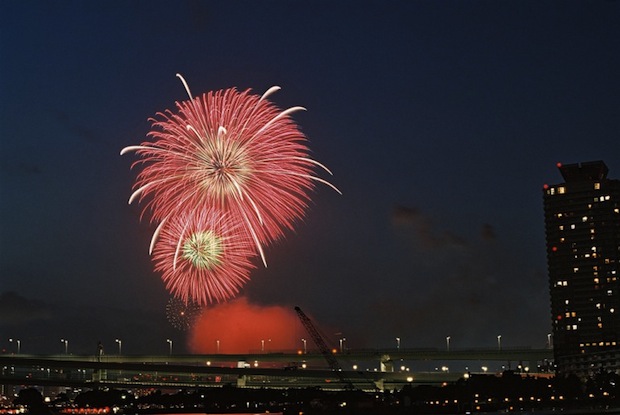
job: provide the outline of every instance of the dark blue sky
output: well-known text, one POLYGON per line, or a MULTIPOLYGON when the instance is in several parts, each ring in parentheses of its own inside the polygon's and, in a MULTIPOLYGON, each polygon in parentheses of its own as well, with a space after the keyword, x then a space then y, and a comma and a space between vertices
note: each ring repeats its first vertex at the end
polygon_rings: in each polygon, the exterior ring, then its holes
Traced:
POLYGON ((329 166, 343 197, 325 187, 318 187, 306 219, 283 241, 266 251, 269 268, 258 267, 243 292, 254 304, 297 305, 346 335, 350 347, 389 346, 400 336, 403 346, 442 347, 450 334, 452 347, 493 347, 499 333, 505 346, 544 346, 550 328, 541 185, 562 181, 555 164, 604 159, 616 179, 620 173, 620 1, 264 1, 230 1, 6 1, 0 2, 0 291, 0 347, 10 347, 8 337, 21 338, 26 352, 61 351, 60 337, 70 338, 75 352, 88 352, 96 337, 113 344, 114 336, 123 336, 126 352, 165 351, 165 338, 173 335, 181 347, 183 336, 170 330, 162 314, 169 296, 151 266, 146 247, 153 229, 139 219, 140 206, 126 205, 136 173, 129 170, 133 156, 118 156, 121 147, 142 142, 150 127, 147 118, 187 97, 175 74, 182 73, 195 94, 235 86, 261 93, 274 84, 283 87, 272 99, 282 108, 301 104, 309 111, 293 115, 309 139, 314 158, 329 166))

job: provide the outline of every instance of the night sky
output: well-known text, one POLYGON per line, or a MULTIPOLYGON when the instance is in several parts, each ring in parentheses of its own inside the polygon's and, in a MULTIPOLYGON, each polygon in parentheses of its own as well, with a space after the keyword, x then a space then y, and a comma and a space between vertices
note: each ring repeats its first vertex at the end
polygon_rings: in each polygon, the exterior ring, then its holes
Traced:
POLYGON ((120 148, 142 142, 151 127, 146 119, 188 97, 176 73, 184 75, 194 94, 233 87, 261 94, 274 84, 283 88, 271 98, 281 109, 301 104, 309 110, 292 115, 308 139, 313 158, 330 167, 342 196, 323 185, 316 188, 306 216, 284 240, 267 248, 268 269, 259 264, 242 292, 243 300, 258 306, 300 307, 316 320, 332 340, 345 336, 349 347, 395 347, 398 336, 402 347, 444 347, 449 335, 452 347, 494 347, 500 334, 504 347, 545 347, 550 326, 541 186, 562 181, 555 163, 605 160, 612 178, 620 178, 620 1, 167 1, 0 1, 0 348, 12 353, 19 338, 23 353, 59 353, 65 350, 60 338, 68 339, 71 353, 94 353, 97 340, 113 351, 116 338, 121 338, 125 353, 165 353, 169 337, 179 351, 187 350, 186 334, 175 330, 164 317, 169 294, 151 264, 147 248, 154 228, 139 217, 142 205, 127 203, 138 170, 129 170, 135 155, 119 156, 120 148))

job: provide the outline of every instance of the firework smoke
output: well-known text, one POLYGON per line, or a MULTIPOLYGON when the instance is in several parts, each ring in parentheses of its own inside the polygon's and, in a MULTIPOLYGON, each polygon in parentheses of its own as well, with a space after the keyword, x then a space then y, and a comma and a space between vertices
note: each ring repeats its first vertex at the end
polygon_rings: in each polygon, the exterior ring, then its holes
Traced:
POLYGON ((232 301, 205 309, 192 328, 189 334, 189 347, 192 353, 214 353, 239 354, 262 351, 267 352, 299 350, 301 346, 301 338, 307 336, 292 307, 286 308, 278 306, 265 307, 249 304, 245 297, 241 297, 232 301))

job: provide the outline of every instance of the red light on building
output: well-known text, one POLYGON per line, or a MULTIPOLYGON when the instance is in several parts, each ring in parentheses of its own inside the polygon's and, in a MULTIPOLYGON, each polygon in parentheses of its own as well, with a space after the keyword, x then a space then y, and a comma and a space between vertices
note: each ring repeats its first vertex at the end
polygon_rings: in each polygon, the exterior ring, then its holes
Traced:
POLYGON ((557 251, 557 247, 555 246, 553 246, 552 249, 553 252, 556 252, 557 251))
POLYGON ((556 163, 556 166, 559 168, 563 167, 562 166, 562 164, 563 163, 560 162, 556 163))
POLYGON ((549 187, 549 185, 548 184, 544 184, 543 187, 543 189, 547 190, 549 187))

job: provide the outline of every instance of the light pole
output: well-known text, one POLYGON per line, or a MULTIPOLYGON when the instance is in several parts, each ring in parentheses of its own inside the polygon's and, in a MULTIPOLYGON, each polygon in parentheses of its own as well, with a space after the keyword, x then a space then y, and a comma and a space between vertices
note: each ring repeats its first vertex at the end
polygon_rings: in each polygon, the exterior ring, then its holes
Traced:
POLYGON ((13 343, 11 342, 15 341, 17 345, 17 354, 20 354, 21 348, 21 341, 18 339, 13 340, 15 339, 10 338, 9 341, 9 342, 13 343))
POLYGON ((303 338, 301 340, 303 343, 303 350, 304 354, 307 354, 307 340, 303 338))
POLYGON ((265 342, 264 339, 261 339, 261 352, 265 352, 264 351, 265 342))
POLYGON ((121 355, 122 353, 122 341, 119 339, 115 339, 115 342, 118 343, 118 354, 121 355))
POLYGON ((220 352, 220 340, 216 340, 216 346, 218 355, 220 352))
POLYGON ((497 336, 498 346, 498 350, 502 351, 501 350, 501 337, 503 336, 499 335, 497 336))
POLYGON ((397 350, 400 350, 400 344, 401 340, 400 337, 396 337, 397 346, 397 350))
POLYGON ((547 335, 547 340, 548 348, 551 349, 552 349, 552 334, 550 333, 548 334, 547 335))
POLYGON ((65 349, 65 354, 68 354, 68 340, 64 339, 60 339, 61 343, 64 343, 65 349))
POLYGON ((447 351, 450 351, 450 341, 451 337, 449 336, 447 336, 446 339, 447 351))
POLYGON ((344 349, 344 343, 346 340, 346 338, 342 338, 339 340, 340 344, 340 352, 343 353, 344 349))
POLYGON ((169 345, 169 355, 172 356, 173 345, 173 341, 170 339, 168 339, 166 340, 169 345))

